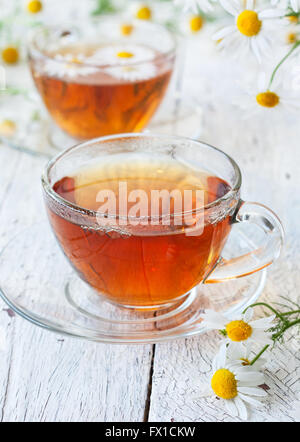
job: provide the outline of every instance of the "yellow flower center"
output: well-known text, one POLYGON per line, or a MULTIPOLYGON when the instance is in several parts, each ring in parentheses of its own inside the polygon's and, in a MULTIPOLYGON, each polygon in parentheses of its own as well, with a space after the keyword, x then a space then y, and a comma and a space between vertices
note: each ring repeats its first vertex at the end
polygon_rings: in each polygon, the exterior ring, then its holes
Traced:
POLYGON ((201 30, 201 29, 203 26, 203 19, 201 16, 197 15, 193 16, 192 16, 189 21, 189 25, 191 32, 196 33, 201 30))
POLYGON ((82 64, 82 61, 77 58, 78 57, 73 57, 71 60, 72 63, 82 64))
POLYGON ((150 8, 148 6, 144 5, 139 8, 136 13, 136 18, 143 20, 150 20, 152 16, 152 12, 150 8))
POLYGON ((257 103, 263 107, 272 108, 278 105, 280 101, 280 100, 279 96, 275 93, 270 91, 265 91, 267 92, 264 92, 257 94, 256 99, 257 103))
POLYGON ((211 380, 211 386, 215 394, 219 397, 225 399, 232 399, 236 397, 238 393, 237 390, 237 382, 233 373, 227 369, 222 368, 216 371, 213 376, 211 380))
POLYGON ((246 358, 241 358, 242 364, 244 366, 249 366, 250 365, 250 361, 246 358))
POLYGON ((2 52, 2 58, 5 63, 9 64, 13 64, 18 62, 19 58, 19 52, 17 48, 13 47, 6 47, 2 52))
POLYGON ((235 342, 245 341, 246 340, 251 336, 252 332, 252 327, 248 324, 242 320, 234 320, 236 321, 232 321, 226 325, 226 329, 227 335, 229 339, 235 342))
POLYGON ((0 134, 6 136, 12 136, 14 133, 16 129, 16 125, 13 121, 9 120, 2 120, 4 121, 0 122, 0 134))
POLYGON ((297 34, 293 32, 292 32, 288 34, 287 37, 287 43, 290 44, 294 44, 297 40, 297 34))
POLYGON ((27 5, 27 9, 29 13, 35 14, 41 11, 43 6, 42 7, 42 2, 38 0, 31 0, 27 5))
POLYGON ((122 58, 131 58, 135 55, 133 53, 124 51, 122 52, 117 53, 117 57, 122 58))
POLYGON ((132 34, 134 28, 133 25, 129 24, 122 24, 120 28, 121 34, 125 36, 128 36, 132 34))
POLYGON ((291 16, 288 16, 289 21, 293 24, 297 24, 298 22, 298 16, 294 15, 289 15, 291 16))
POLYGON ((240 13, 237 19, 237 27, 240 32, 244 35, 248 37, 252 37, 256 35, 260 32, 262 24, 261 19, 260 21, 258 15, 255 11, 249 10, 245 10, 241 13, 240 13))

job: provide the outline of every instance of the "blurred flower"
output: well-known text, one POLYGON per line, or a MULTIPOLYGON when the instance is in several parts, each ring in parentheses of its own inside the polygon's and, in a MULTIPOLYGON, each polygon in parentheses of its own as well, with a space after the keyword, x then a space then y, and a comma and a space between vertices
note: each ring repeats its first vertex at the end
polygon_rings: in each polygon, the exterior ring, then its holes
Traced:
POLYGON ((194 15, 189 18, 189 28, 191 33, 195 33, 199 32, 202 28, 204 23, 202 16, 198 15, 194 15))
POLYGON ((63 78, 67 77, 72 78, 79 76, 84 76, 92 74, 98 71, 97 69, 91 66, 87 66, 83 64, 85 58, 80 54, 76 56, 69 54, 61 55, 59 54, 54 57, 56 58, 46 60, 44 64, 42 69, 45 74, 50 76, 63 78))
POLYGON ((289 26, 285 32, 285 43, 289 45, 293 45, 294 44, 299 40, 300 32, 300 25, 296 25, 292 26, 289 26))
POLYGON ((156 56, 156 52, 154 50, 147 47, 141 47, 140 45, 130 44, 124 44, 120 45, 114 45, 100 48, 96 50, 94 54, 86 59, 87 63, 98 65, 117 65, 121 64, 126 65, 135 64, 141 62, 145 62, 153 60, 156 56))
POLYGON ((219 352, 213 361, 213 374, 211 378, 210 386, 204 388, 199 397, 216 396, 225 401, 220 404, 224 404, 229 414, 233 416, 237 416, 246 421, 248 414, 245 403, 257 406, 261 405, 260 401, 256 398, 263 398, 267 396, 266 392, 257 386, 263 384, 264 380, 263 374, 259 372, 252 367, 237 364, 235 360, 230 359, 227 353, 226 347, 222 346, 219 352))
POLYGON ((32 14, 36 14, 40 12, 42 10, 43 6, 41 1, 37 0, 32 0, 27 3, 27 8, 28 12, 32 14))
POLYGON ((3 49, 1 54, 2 58, 3 61, 7 64, 14 64, 18 62, 19 60, 19 51, 17 47, 12 46, 8 46, 3 49))
POLYGON ((9 137, 13 136, 16 130, 16 124, 14 121, 7 119, 3 119, 5 120, 0 121, 0 135, 9 137))
POLYGON ((260 63, 262 60, 262 56, 270 54, 271 45, 271 41, 274 34, 278 32, 278 26, 283 22, 277 18, 284 16, 285 11, 273 8, 273 9, 258 10, 254 5, 254 0, 249 0, 243 5, 232 0, 220 0, 220 3, 225 10, 235 18, 235 25, 227 26, 215 33, 213 37, 214 40, 223 40, 219 43, 219 47, 230 49, 237 57, 242 54, 247 55, 249 50, 253 52, 260 63))
POLYGON ((272 85, 269 87, 269 77, 264 73, 260 73, 257 80, 257 84, 252 84, 242 85, 239 96, 235 98, 235 103, 243 112, 243 118, 248 118, 256 114, 268 112, 268 116, 275 113, 281 115, 283 107, 289 111, 299 111, 300 105, 299 92, 295 95, 293 88, 294 79, 290 78, 288 80, 288 88, 284 87, 284 83, 281 77, 277 77, 272 81, 272 85))
POLYGON ((120 25, 120 31, 123 36, 127 36, 131 35, 134 29, 134 26, 132 24, 128 23, 124 23, 120 25))
POLYGON ((152 16, 152 10, 149 4, 139 3, 134 6, 134 12, 135 18, 142 20, 151 20, 152 16))
POLYGON ((189 14, 185 14, 180 20, 177 24, 177 28, 183 35, 190 36, 194 36, 198 35, 202 31, 205 24, 205 19, 203 16, 199 15, 189 14))

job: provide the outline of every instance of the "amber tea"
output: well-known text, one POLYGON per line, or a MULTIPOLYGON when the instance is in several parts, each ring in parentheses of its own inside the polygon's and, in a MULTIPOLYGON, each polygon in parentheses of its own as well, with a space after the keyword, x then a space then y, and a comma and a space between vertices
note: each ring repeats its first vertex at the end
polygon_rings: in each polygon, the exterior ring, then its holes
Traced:
POLYGON ((110 134, 141 131, 148 123, 164 97, 173 70, 174 54, 167 56, 163 53, 144 44, 123 42, 98 45, 77 43, 63 46, 55 51, 49 51, 42 57, 31 55, 31 68, 34 81, 48 111, 59 127, 73 137, 80 139, 89 139, 110 134))
MULTIPOLYGON (((50 222, 64 252, 83 279, 113 302, 127 306, 140 307, 165 305, 189 292, 193 287, 203 280, 215 266, 230 230, 230 218, 228 214, 217 222, 212 223, 207 220, 200 233, 192 236, 187 235, 184 226, 164 225, 160 223, 154 226, 150 223, 128 235, 120 233, 118 229, 110 231, 85 227, 48 208, 50 222)), ((150 193, 154 190, 171 191, 175 189, 183 194, 186 189, 200 189, 203 193, 205 206, 225 195, 231 189, 228 183, 206 171, 195 170, 177 161, 141 156, 123 156, 108 162, 94 162, 71 175, 63 177, 53 185, 54 191, 66 200, 82 208, 92 211, 98 211, 100 204, 97 196, 102 189, 110 190, 118 197, 119 182, 126 183, 129 192, 139 188, 149 196, 147 201, 151 201, 150 193)), ((170 215, 174 214, 174 206, 170 204, 170 215)), ((128 212, 133 204, 128 203, 128 212)), ((117 214, 120 209, 117 204, 117 214)), ((161 205, 160 216, 163 210, 161 205)))

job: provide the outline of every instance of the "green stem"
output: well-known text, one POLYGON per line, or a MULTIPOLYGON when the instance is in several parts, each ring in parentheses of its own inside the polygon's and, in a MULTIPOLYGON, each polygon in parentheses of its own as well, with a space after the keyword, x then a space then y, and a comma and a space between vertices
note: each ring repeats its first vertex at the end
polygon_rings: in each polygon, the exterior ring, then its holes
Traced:
POLYGON ((300 319, 298 319, 289 323, 285 326, 279 332, 272 336, 272 339, 275 341, 287 330, 295 325, 300 324, 300 319))
POLYGON ((253 365, 266 350, 268 349, 269 345, 269 344, 265 346, 254 358, 250 363, 250 365, 253 365))
POLYGON ((296 313, 300 313, 300 310, 294 310, 296 311, 292 311, 281 313, 282 316, 296 314, 296 313))
POLYGON ((274 70, 271 76, 270 81, 268 86, 268 90, 270 90, 271 86, 277 72, 280 67, 294 51, 300 44, 300 41, 297 41, 292 47, 289 51, 281 60, 277 65, 274 70))
POLYGON ((279 312, 269 305, 265 303, 261 302, 260 303, 256 303, 252 304, 246 308, 243 312, 244 313, 246 312, 248 308, 251 308, 257 306, 263 306, 269 309, 279 318, 284 322, 286 322, 286 320, 279 312))
MULTIPOLYGON (((295 325, 300 324, 300 319, 298 319, 288 324, 281 330, 277 333, 272 336, 273 341, 275 342, 279 337, 283 335, 284 332, 295 325)), ((268 344, 258 353, 250 363, 250 365, 253 365, 265 351, 269 348, 270 344, 268 344)))

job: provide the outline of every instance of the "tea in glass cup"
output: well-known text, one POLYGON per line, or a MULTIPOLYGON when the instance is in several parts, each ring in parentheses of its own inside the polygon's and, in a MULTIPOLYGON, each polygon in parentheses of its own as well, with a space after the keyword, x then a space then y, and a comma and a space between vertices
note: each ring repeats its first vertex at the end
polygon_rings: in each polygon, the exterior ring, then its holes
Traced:
POLYGON ((129 25, 130 32, 124 33, 124 28, 119 20, 105 18, 94 25, 83 25, 78 28, 68 27, 39 29, 32 40, 29 56, 33 79, 47 109, 54 120, 61 129, 74 138, 85 140, 105 135, 127 132, 139 132, 146 126, 157 109, 165 94, 172 74, 175 58, 175 42, 173 36, 164 28, 156 24, 137 21, 129 25))
POLYGON ((267 266, 278 256, 283 240, 281 223, 272 211, 256 203, 244 203, 240 198, 241 175, 238 166, 229 156, 215 148, 193 140, 163 135, 128 134, 100 138, 68 149, 49 163, 42 180, 49 219, 60 246, 73 267, 82 279, 92 286, 99 295, 120 306, 142 309, 154 309, 169 306, 187 296, 193 287, 202 282, 217 282, 250 274, 267 266), (249 254, 228 261, 222 260, 221 254, 232 227, 235 222, 245 222, 255 224, 263 231, 263 242, 249 254))

